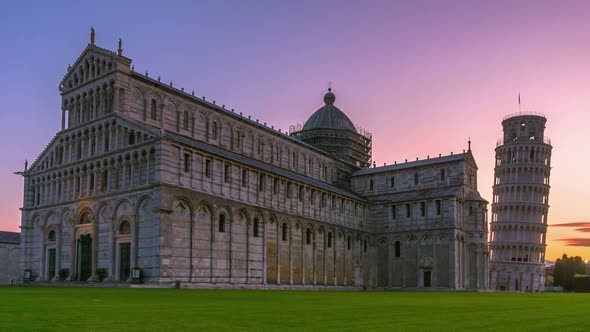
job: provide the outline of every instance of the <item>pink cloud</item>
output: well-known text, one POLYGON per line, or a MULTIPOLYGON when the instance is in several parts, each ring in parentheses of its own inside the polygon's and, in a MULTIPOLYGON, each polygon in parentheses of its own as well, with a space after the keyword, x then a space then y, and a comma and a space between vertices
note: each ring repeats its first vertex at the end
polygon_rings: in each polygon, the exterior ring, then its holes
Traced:
POLYGON ((554 227, 590 227, 590 222, 570 222, 568 223, 552 224, 549 226, 554 227))
POLYGON ((569 246, 586 247, 590 247, 590 238, 565 238, 561 239, 557 240, 560 241, 564 243, 565 245, 569 246))

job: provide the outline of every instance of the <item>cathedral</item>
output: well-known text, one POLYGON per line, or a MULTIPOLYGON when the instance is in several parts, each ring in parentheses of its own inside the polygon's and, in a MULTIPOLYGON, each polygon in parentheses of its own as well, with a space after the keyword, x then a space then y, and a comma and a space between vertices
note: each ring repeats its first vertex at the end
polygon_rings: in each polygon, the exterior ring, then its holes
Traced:
POLYGON ((134 70, 131 59, 123 55, 121 40, 115 52, 96 46, 93 30, 89 43, 61 80, 61 128, 34 162, 24 170, 24 196, 20 255, 21 283, 138 283, 166 287, 288 288, 385 289, 488 289, 487 202, 477 191, 477 166, 471 151, 376 167, 372 160, 372 135, 358 130, 345 113, 336 106, 336 95, 330 90, 325 94, 322 107, 312 114, 301 129, 287 133, 188 92, 134 70))

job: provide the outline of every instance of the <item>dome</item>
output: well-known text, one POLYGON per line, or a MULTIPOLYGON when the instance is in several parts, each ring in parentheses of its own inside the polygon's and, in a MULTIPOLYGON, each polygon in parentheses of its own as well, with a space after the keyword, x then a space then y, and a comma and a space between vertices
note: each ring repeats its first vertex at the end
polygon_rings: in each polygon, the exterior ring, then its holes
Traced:
POLYGON ((336 98, 329 88, 329 92, 325 94, 324 99, 325 105, 316 111, 306 122, 302 130, 321 129, 339 129, 350 130, 356 133, 356 130, 354 125, 344 112, 337 108, 334 104, 336 98))

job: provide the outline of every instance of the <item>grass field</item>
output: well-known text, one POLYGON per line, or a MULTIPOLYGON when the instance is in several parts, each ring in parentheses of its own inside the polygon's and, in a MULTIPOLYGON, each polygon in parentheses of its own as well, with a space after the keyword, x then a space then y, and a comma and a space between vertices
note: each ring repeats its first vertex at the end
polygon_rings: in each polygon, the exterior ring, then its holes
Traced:
POLYGON ((269 330, 368 331, 372 330, 395 331, 590 331, 590 294, 540 294, 424 292, 327 292, 161 289, 64 288, 33 287, 0 287, 0 331, 34 330, 39 331, 178 331, 194 330, 205 331, 269 330))

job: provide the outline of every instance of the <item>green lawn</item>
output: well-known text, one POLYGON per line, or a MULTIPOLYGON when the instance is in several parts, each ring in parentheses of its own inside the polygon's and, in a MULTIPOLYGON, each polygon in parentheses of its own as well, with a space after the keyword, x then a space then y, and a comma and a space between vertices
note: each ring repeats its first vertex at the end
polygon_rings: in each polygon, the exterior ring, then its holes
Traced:
POLYGON ((252 331, 271 330, 366 331, 370 330, 395 331, 590 331, 590 294, 541 294, 422 292, 334 292, 156 289, 69 288, 29 287, 0 287, 0 331, 28 330, 43 331, 49 330, 70 331, 125 331, 248 330, 252 331))

